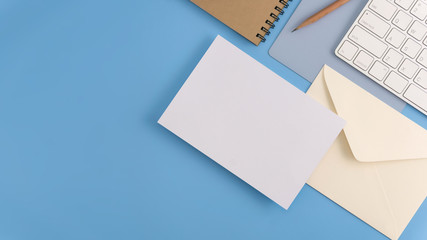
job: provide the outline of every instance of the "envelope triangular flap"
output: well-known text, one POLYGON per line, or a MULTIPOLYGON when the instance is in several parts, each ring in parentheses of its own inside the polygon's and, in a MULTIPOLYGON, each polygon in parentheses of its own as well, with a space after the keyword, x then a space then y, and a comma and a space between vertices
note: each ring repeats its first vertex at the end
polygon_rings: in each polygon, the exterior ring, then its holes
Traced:
POLYGON ((427 158, 427 131, 366 91, 325 65, 324 72, 324 78, 338 115, 347 121, 344 131, 352 151, 357 160, 363 162, 371 162, 395 160, 427 158))

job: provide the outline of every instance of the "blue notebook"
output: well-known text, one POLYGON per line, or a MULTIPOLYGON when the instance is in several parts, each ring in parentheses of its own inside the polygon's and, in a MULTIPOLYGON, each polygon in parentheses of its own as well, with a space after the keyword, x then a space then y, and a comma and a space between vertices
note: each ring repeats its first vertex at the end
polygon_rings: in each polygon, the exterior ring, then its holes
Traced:
POLYGON ((324 17, 315 23, 291 33, 291 31, 306 19, 321 9, 330 4, 334 0, 302 0, 286 25, 272 46, 269 52, 271 56, 309 81, 313 81, 325 63, 334 69, 398 111, 402 111, 406 103, 337 57, 334 53, 334 51, 345 34, 369 0, 357 0, 348 2, 335 11, 324 17))

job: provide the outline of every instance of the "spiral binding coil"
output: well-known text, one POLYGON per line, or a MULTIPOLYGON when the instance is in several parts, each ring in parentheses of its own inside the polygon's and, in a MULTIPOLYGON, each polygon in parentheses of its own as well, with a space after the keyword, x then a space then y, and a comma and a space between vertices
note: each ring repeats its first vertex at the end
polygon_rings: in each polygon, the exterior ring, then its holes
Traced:
POLYGON ((271 21, 267 19, 265 22, 268 26, 270 26, 268 30, 267 28, 263 26, 262 25, 261 30, 264 33, 257 33, 256 37, 260 38, 261 40, 261 42, 265 42, 265 36, 270 34, 270 33, 269 29, 273 29, 275 28, 274 22, 279 21, 279 15, 283 15, 284 13, 284 8, 288 8, 289 4, 288 2, 293 0, 279 0, 279 3, 282 4, 282 7, 277 6, 273 9, 277 11, 277 13, 270 13, 270 17, 274 20, 272 21, 271 21))

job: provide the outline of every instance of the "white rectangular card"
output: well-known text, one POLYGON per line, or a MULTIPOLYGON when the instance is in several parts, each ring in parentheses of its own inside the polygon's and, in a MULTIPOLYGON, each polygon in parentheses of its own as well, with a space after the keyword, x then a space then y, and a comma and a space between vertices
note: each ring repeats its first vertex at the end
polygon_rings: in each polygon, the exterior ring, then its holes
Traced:
POLYGON ((290 205, 345 124, 343 120, 261 64, 218 35, 160 119, 159 123, 271 199, 287 210, 290 205))

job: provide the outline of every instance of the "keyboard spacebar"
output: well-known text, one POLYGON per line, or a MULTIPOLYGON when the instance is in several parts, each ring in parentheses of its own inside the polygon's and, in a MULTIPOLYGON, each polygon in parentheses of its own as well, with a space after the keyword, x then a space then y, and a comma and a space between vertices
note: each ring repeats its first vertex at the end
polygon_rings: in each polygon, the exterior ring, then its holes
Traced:
POLYGON ((366 31, 360 27, 356 26, 349 35, 349 38, 359 45, 364 48, 372 54, 379 58, 381 57, 386 50, 387 49, 387 45, 366 31))
POLYGON ((423 91, 417 87, 412 84, 411 84, 408 88, 404 94, 405 99, 406 98, 421 108, 425 111, 427 111, 427 93, 423 91))

